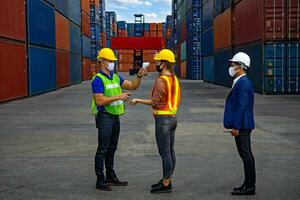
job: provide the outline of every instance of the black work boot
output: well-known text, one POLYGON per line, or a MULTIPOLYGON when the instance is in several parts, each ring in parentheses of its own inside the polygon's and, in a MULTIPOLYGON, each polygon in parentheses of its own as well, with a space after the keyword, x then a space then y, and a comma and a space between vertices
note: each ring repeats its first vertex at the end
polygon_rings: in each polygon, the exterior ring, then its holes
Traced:
POLYGON ((109 185, 114 186, 127 186, 128 184, 128 182, 126 181, 120 181, 116 175, 114 171, 109 172, 105 173, 107 174, 105 182, 109 185))
POLYGON ((238 187, 234 187, 233 190, 233 191, 237 191, 243 189, 246 185, 244 182, 242 185, 238 187))
POLYGON ((172 191, 172 185, 171 181, 170 184, 168 186, 164 186, 163 184, 163 180, 162 180, 157 184, 153 185, 152 190, 151 188, 151 193, 155 194, 166 193, 171 193, 172 191))
POLYGON ((151 187, 152 189, 158 186, 163 180, 162 178, 158 183, 151 185, 151 187))
POLYGON ((97 176, 96 189, 104 191, 110 191, 112 190, 111 186, 110 186, 106 183, 104 179, 104 175, 100 176, 97 176))

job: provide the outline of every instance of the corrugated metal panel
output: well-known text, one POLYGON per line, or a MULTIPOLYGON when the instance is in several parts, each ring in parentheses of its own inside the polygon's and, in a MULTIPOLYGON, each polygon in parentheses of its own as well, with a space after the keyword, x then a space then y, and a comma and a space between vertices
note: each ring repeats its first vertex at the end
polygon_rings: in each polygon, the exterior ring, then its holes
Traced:
MULTIPOLYGON (((201 8, 197 8, 199 7, 195 8, 192 8, 187 14, 185 20, 186 18, 186 35, 189 36, 193 34, 194 35, 198 33, 201 33, 201 29, 202 17, 201 8)), ((183 26, 182 24, 181 26, 183 26)))
POLYGON ((81 26, 81 11, 80 13, 81 7, 81 2, 79 0, 73 1, 75 0, 67 0, 69 1, 68 3, 68 7, 69 19, 78 25, 81 26))
POLYGON ((204 56, 208 56, 213 55, 214 47, 214 39, 213 30, 212 28, 208 30, 207 31, 202 33, 202 55, 204 56))
POLYGON ((83 35, 82 38, 82 49, 83 53, 82 51, 82 56, 87 58, 91 58, 91 42, 90 38, 87 37, 83 35))
POLYGON ((65 51, 61 51, 57 50, 56 53, 56 87, 58 88, 70 85, 71 81, 70 78, 71 80, 70 61, 70 53, 65 51))
POLYGON ((59 13, 57 12, 55 12, 55 17, 56 25, 55 23, 56 29, 56 48, 59 49, 69 51, 70 49, 70 29, 69 20, 59 13))
POLYGON ((39 45, 43 45, 55 48, 56 45, 55 40, 55 16, 54 9, 47 4, 41 0, 29 0, 27 1, 28 15, 28 39, 30 43, 39 44, 39 45))
POLYGON ((187 54, 187 48, 186 50, 187 46, 186 48, 187 44, 186 46, 186 41, 185 41, 181 43, 181 61, 185 61, 186 59, 186 55, 187 57, 186 52, 187 54))
POLYGON ((90 80, 92 78, 91 65, 91 60, 86 58, 83 58, 82 61, 82 80, 90 80))
POLYGON ((91 59, 92 61, 96 61, 97 59, 98 52, 100 51, 100 45, 98 43, 92 42, 91 45, 91 59))
POLYGON ((56 55, 55 50, 51 49, 31 46, 29 48, 29 96, 34 95, 53 90, 57 89, 56 88, 56 55))
POLYGON ((70 23, 70 51, 74 53, 80 54, 81 52, 81 32, 80 27, 76 25, 71 22, 70 23))
POLYGON ((8 1, 0 1, 0 36, 1 36, 13 39, 25 41, 26 34, 25 21, 25 6, 24 1, 16 0, 10 0, 8 1))
POLYGON ((203 60, 203 80, 208 81, 206 82, 214 83, 215 81, 215 73, 214 68, 215 70, 214 65, 214 56, 210 56, 208 57, 204 57, 203 60))
POLYGON ((286 48, 287 52, 287 56, 286 61, 287 65, 286 86, 286 91, 289 93, 295 93, 299 94, 300 92, 300 42, 292 42, 288 43, 286 48))
POLYGON ((86 13, 82 11, 81 13, 82 15, 82 26, 81 24, 82 29, 82 33, 87 36, 90 36, 90 18, 86 13))
POLYGON ((216 17, 214 20, 214 47, 215 51, 217 49, 227 48, 231 46, 232 44, 232 26, 231 28, 232 20, 232 11, 230 8, 223 13, 217 16, 216 17))
POLYGON ((55 0, 55 9, 61 13, 65 16, 68 17, 68 0, 55 0))
POLYGON ((204 31, 213 26, 214 17, 213 12, 213 0, 209 0, 207 3, 207 4, 204 5, 202 9, 202 30, 204 31))
POLYGON ((300 8, 300 4, 299 0, 287 0, 287 8, 288 12, 287 16, 288 20, 287 19, 288 32, 288 36, 287 34, 288 39, 293 40, 299 40, 300 38, 300 32, 299 34, 300 28, 300 16, 299 12, 300 8))
POLYGON ((232 58, 233 55, 232 50, 233 49, 226 49, 228 50, 224 50, 217 52, 214 53, 214 64, 215 70, 214 68, 215 76, 215 82, 216 84, 225 86, 230 87, 232 86, 232 79, 229 74, 228 71, 229 66, 230 68, 230 64, 228 60, 232 58))
POLYGON ((183 61, 185 62, 181 62, 180 67, 180 77, 184 79, 187 77, 186 70, 187 72, 187 61, 183 61))
POLYGON ((10 43, 7 41, 0 41, 0 102, 13 99, 27 96, 27 72, 26 53, 26 49, 24 44, 20 44, 10 43))
POLYGON ((81 56, 82 55, 78 54, 71 53, 70 56, 70 63, 71 79, 71 84, 73 84, 80 83, 82 79, 82 69, 81 56))
POLYGON ((86 14, 90 15, 90 0, 81 0, 81 5, 82 9, 86 14))

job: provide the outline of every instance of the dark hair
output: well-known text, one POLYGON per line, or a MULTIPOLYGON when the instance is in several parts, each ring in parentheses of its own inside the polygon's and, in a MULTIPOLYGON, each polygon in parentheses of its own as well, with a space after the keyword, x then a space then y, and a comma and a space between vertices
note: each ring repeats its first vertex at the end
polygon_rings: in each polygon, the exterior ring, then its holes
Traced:
POLYGON ((163 63, 167 65, 166 66, 167 70, 168 70, 172 73, 174 73, 174 64, 176 63, 171 63, 165 60, 162 60, 163 63))
POLYGON ((234 64, 239 66, 246 71, 247 69, 246 65, 244 63, 240 62, 234 62, 234 64))

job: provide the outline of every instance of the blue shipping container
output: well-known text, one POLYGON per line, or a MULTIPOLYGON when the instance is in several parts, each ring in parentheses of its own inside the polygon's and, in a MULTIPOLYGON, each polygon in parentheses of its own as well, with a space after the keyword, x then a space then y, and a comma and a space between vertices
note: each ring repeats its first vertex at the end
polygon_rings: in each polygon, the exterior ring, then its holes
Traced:
POLYGON ((125 21, 118 21, 117 24, 118 29, 121 30, 126 30, 127 26, 125 21))
POLYGON ((214 56, 210 56, 208 57, 204 57, 203 60, 203 80, 208 81, 206 82, 214 83, 215 81, 214 62, 214 56))
MULTIPOLYGON (((201 33, 201 8, 193 8, 187 13, 186 18, 186 32, 187 36, 192 34, 201 33)), ((179 31, 180 33, 180 30, 179 31)))
POLYGON ((97 59, 98 52, 100 51, 100 44, 98 43, 92 42, 91 47, 91 59, 92 61, 96 61, 97 59))
POLYGON ((149 23, 145 23, 144 26, 144 31, 150 31, 150 24, 149 23))
POLYGON ((300 43, 298 42, 292 42, 287 44, 287 65, 288 63, 287 72, 286 85, 286 89, 288 93, 295 93, 299 94, 300 93, 299 89, 300 85, 300 43))
POLYGON ((223 0, 214 0, 213 4, 214 8, 214 16, 219 15, 224 10, 223 7, 223 0))
POLYGON ((79 54, 81 53, 81 31, 80 27, 75 24, 71 22, 70 25, 70 52, 71 52, 79 54))
POLYGON ((54 6, 55 2, 55 0, 44 0, 54 6))
POLYGON ((78 25, 81 26, 81 11, 80 13, 81 7, 81 3, 80 1, 68 0, 68 9, 69 19, 78 25))
POLYGON ((187 13, 191 8, 201 8, 202 6, 202 0, 185 0, 186 2, 186 9, 187 13))
POLYGON ((82 35, 82 56, 87 58, 91 58, 91 42, 90 38, 89 38, 84 35, 82 35))
POLYGON ((229 49, 218 52, 215 52, 214 55, 214 65, 215 79, 215 83, 219 85, 230 87, 232 86, 232 79, 229 74, 228 72, 228 68, 230 67, 229 59, 231 59, 233 55, 232 49, 229 49))
POLYGON ((82 79, 82 69, 81 64, 82 66, 81 59, 81 55, 79 54, 71 53, 70 56, 71 79, 71 84, 73 84, 80 83, 82 79))
POLYGON ((204 31, 212 27, 213 25, 214 18, 213 11, 213 0, 209 0, 207 3, 207 4, 204 5, 202 9, 202 31, 204 31))
POLYGON ((205 56, 209 56, 213 55, 214 47, 214 41, 213 28, 212 28, 208 30, 207 31, 202 33, 202 55, 205 56))
POLYGON ((29 94, 30 96, 57 89, 56 88, 56 53, 54 49, 43 48, 39 47, 30 46, 29 49, 29 94))
MULTIPOLYGON (((68 17, 68 0, 55 0, 55 6, 56 10, 57 10, 65 16, 68 17)), ((73 4, 73 1, 72 2, 73 4)), ((79 13, 79 10, 78 11, 79 13)))
POLYGON ((186 74, 186 78, 192 80, 202 80, 203 78, 202 71, 203 73, 202 66, 202 58, 200 57, 198 57, 198 59, 187 58, 186 74))
POLYGON ((55 48, 56 46, 56 40, 55 21, 55 17, 54 8, 53 8, 43 1, 41 0, 28 0, 28 6, 27 4, 28 14, 28 39, 30 43, 32 43, 46 46, 55 48))

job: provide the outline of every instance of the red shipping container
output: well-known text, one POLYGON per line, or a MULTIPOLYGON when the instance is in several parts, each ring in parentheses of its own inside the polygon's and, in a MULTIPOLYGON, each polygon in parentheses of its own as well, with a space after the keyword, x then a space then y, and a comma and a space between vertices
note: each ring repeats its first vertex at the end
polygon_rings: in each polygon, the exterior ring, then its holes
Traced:
POLYGON ((181 29, 180 38, 181 36, 180 41, 183 42, 186 38, 186 21, 183 21, 181 27, 181 29))
POLYGON ((26 53, 26 49, 25 44, 19 44, 7 41, 0 41, 0 102, 28 96, 27 95, 27 70, 26 53))
POLYGON ((90 5, 95 5, 98 9, 99 7, 99 0, 90 0, 90 5))
POLYGON ((97 61, 92 61, 91 64, 90 68, 91 70, 91 79, 95 74, 96 76, 97 70, 97 61))
POLYGON ((295 39, 299 40, 300 34, 299 32, 300 28, 300 13, 299 15, 300 5, 299 0, 287 0, 288 24, 287 23, 288 28, 288 32, 287 35, 288 39, 295 39))
POLYGON ((247 0, 243 0, 236 4, 234 11, 233 21, 234 45, 238 45, 252 42, 257 41, 268 41, 281 40, 286 39, 287 25, 286 26, 287 17, 286 8, 286 4, 285 0, 247 0))
POLYGON ((69 24, 69 20, 59 13, 57 12, 55 12, 55 17, 56 35, 56 48, 59 49, 67 51, 70 51, 70 34, 69 29, 70 31, 69 24))
POLYGON ((62 88, 60 87, 68 86, 71 84, 71 80, 70 63, 70 53, 65 51, 61 51, 57 50, 56 53, 56 78, 57 88, 62 88))
POLYGON ((232 14, 231 16, 232 11, 230 7, 229 9, 226 10, 226 11, 219 15, 215 17, 214 22, 214 49, 220 49, 230 47, 232 44, 232 14))
POLYGON ((172 37, 172 33, 171 28, 167 28, 166 35, 167 38, 171 38, 172 37))
POLYGON ((118 37, 128 37, 128 34, 127 30, 118 30, 118 35, 117 33, 118 37))
POLYGON ((150 23, 150 31, 156 31, 157 29, 157 24, 155 23, 150 23))
POLYGON ((25 2, 20 0, 3 0, 1 1, 0 2, 0 36, 18 40, 25 41, 26 36, 25 15, 25 2))
POLYGON ((91 60, 87 58, 82 58, 82 80, 91 80, 92 76, 91 67, 91 60))
POLYGON ((112 37, 111 40, 111 48, 114 49, 128 49, 126 50, 143 49, 147 50, 156 49, 161 49, 165 47, 165 42, 164 38, 160 37, 153 38, 145 37, 126 37, 128 38, 122 37, 112 37))
POLYGON ((82 11, 82 33, 87 36, 89 37, 90 35, 90 18, 87 14, 82 11))
POLYGON ((187 61, 183 61, 185 62, 181 62, 180 69, 180 78, 181 78, 185 79, 186 77, 186 71, 187 65, 187 61))
POLYGON ((127 50, 121 49, 117 51, 120 53, 118 54, 132 54, 135 52, 132 50, 127 50))
POLYGON ((90 14, 90 0, 81 0, 81 6, 83 11, 89 16, 90 14))

